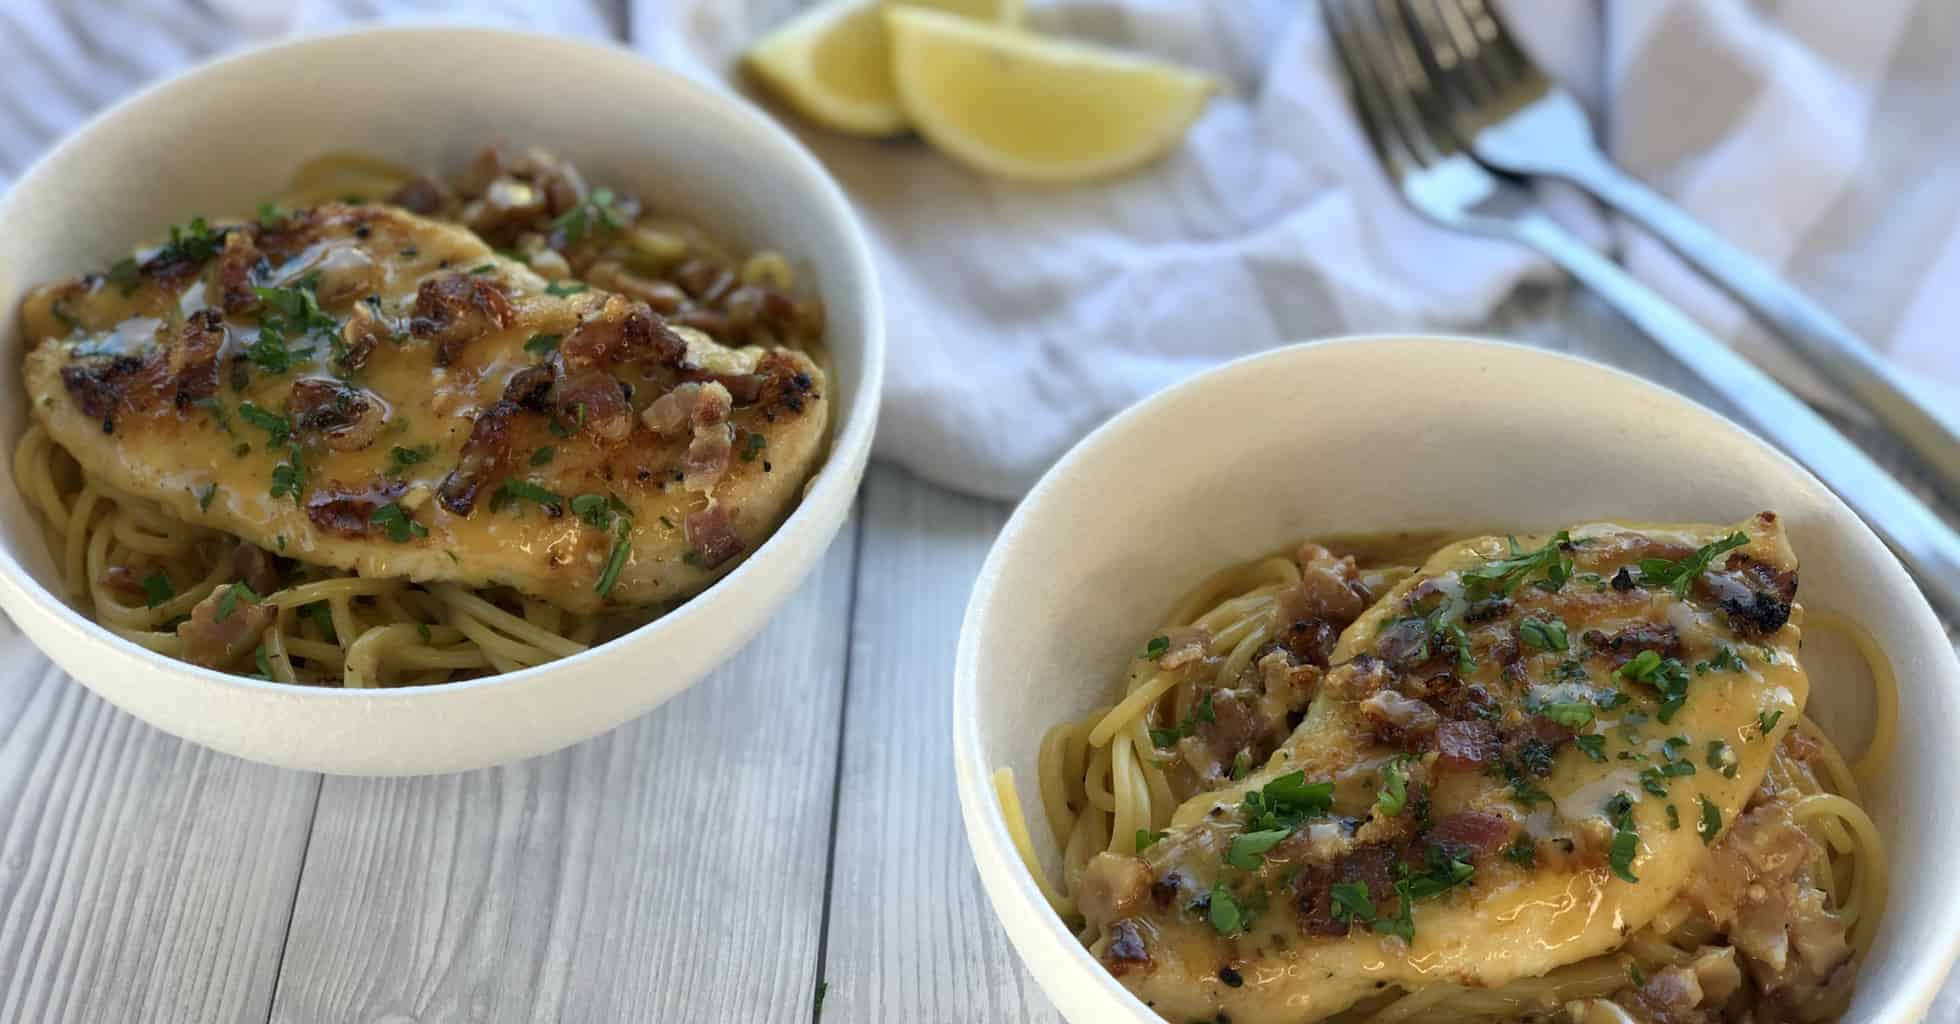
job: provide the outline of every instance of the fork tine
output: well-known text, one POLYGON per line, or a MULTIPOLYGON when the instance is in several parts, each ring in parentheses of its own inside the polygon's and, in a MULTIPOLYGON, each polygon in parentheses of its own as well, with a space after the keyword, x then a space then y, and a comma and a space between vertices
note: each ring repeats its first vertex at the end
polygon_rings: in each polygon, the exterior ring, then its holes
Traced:
POLYGON ((1372 146, 1391 178, 1397 178, 1428 163, 1424 156, 1411 149, 1399 126, 1401 120, 1392 111, 1392 88, 1382 81, 1378 56, 1357 16, 1356 5, 1348 0, 1325 0, 1321 6, 1323 21, 1334 49, 1344 70, 1352 101, 1372 146))
MULTIPOLYGON (((1456 108, 1459 115, 1474 114, 1478 106, 1488 101, 1497 93, 1498 83, 1492 78, 1487 56, 1481 53, 1476 39, 1461 11, 1434 0, 1400 0, 1393 4, 1419 58, 1436 83, 1439 90, 1456 108)), ((1385 6, 1393 0, 1384 0, 1385 6)))
POLYGON ((1482 62, 1512 78, 1543 78, 1538 65, 1520 45, 1495 6, 1485 0, 1435 0, 1439 3, 1450 2, 1459 14, 1471 39, 1475 40, 1480 52, 1486 55, 1482 62))
POLYGON ((1412 35, 1398 8, 1398 0, 1375 0, 1361 19, 1368 26, 1367 33, 1377 50, 1381 64, 1394 78, 1394 92, 1402 130, 1418 139, 1418 147, 1433 153, 1436 158, 1448 157, 1461 150, 1446 101, 1438 92, 1421 54, 1422 47, 1412 35))

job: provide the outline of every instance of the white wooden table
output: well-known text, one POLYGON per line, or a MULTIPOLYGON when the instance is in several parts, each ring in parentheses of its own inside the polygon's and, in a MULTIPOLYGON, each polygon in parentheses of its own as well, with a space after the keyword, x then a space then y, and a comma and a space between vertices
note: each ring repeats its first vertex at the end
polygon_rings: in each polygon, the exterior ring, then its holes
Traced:
MULTIPOLYGON (((499 769, 407 780, 330 778, 263 767, 182 743, 109 707, 46 663, 7 667, 0 689, 0 1021, 169 1022, 812 1021, 819 991, 826 1021, 1047 1022, 1060 1019, 1013 956, 976 883, 957 810, 948 751, 951 661, 968 587, 1009 507, 959 496, 879 465, 819 572, 735 660, 680 698, 619 730, 559 753, 499 769), (748 710, 766 699, 774 711, 761 719, 748 710)), ((1706 401, 1708 394, 1585 296, 1551 290, 1517 297, 1489 329, 1623 365, 1706 401)), ((1949 989, 1936 1020, 1960 1020, 1960 990, 1949 989)))

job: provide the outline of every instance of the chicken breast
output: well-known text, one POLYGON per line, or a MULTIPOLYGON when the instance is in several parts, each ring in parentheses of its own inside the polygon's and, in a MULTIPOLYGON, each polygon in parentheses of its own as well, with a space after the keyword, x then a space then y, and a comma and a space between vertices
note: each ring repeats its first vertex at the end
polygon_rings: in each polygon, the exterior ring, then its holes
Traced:
POLYGON ((1236 1024, 1291 1024, 1322 1019, 1377 996, 1438 983, 1492 988, 1614 950, 1680 896, 1763 780, 1776 745, 1798 720, 1809 691, 1797 658, 1796 562, 1773 513, 1732 527, 1582 525, 1546 538, 1477 538, 1446 546, 1344 630, 1304 720, 1258 770, 1180 806, 1166 835, 1135 857, 1100 853, 1078 887, 1099 957, 1122 982, 1171 1021, 1229 1019, 1236 1024))
POLYGON ((667 324, 644 304, 569 281, 549 282, 466 231, 386 206, 329 205, 216 229, 199 222, 141 260, 38 290, 22 307, 30 347, 23 372, 36 418, 89 472, 109 485, 292 558, 369 575, 511 587, 577 612, 670 603, 699 591, 762 542, 790 511, 824 454, 828 410, 824 373, 806 353, 786 348, 723 348, 698 331, 667 324))

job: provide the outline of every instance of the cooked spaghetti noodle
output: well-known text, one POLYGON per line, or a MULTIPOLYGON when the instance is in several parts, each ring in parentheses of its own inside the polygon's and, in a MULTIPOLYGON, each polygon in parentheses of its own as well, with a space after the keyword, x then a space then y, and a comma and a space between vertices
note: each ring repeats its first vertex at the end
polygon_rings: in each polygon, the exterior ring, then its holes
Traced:
MULTIPOLYGON (((1088 946, 1109 941, 1100 926, 1086 923, 1079 903, 1090 864, 1100 854, 1137 855, 1148 838, 1171 828, 1177 809, 1219 787, 1193 772, 1175 745, 1166 750, 1162 734, 1192 720, 1201 703, 1239 678, 1256 654, 1274 641, 1275 601, 1301 581, 1302 562, 1276 555, 1227 569, 1202 582, 1177 602, 1157 632, 1150 651, 1129 661, 1115 700, 1051 728, 1039 746, 1036 779, 1046 824, 1060 853, 1060 882, 1051 882, 1027 833, 1010 769, 1000 768, 992 779, 1011 835, 1047 900, 1088 946), (1178 636, 1207 636, 1212 657, 1190 670, 1163 667, 1161 654, 1178 636)), ((1871 743, 1854 767, 1811 719, 1800 715, 1787 741, 1777 744, 1755 806, 1775 802, 1821 847, 1824 862, 1813 866, 1832 912, 1846 924, 1855 967, 1869 951, 1887 896, 1887 863, 1883 839, 1862 804, 1861 787, 1882 778, 1895 727, 1896 685, 1889 662, 1862 628, 1840 616, 1812 613, 1808 626, 1847 632, 1869 664, 1876 690, 1877 719, 1871 743)), ((1536 1020, 1560 1007, 1570 1007, 1576 1021, 1581 1008, 1629 989, 1629 981, 1690 964, 1704 948, 1727 941, 1709 922, 1678 898, 1651 923, 1611 952, 1493 987, 1471 988, 1443 983, 1382 992, 1326 1019, 1370 1023, 1536 1020)), ((1806 1021, 1834 1020, 1850 996, 1850 985, 1837 983, 1807 1005, 1787 1009, 1806 1021)), ((1382 565, 1362 573, 1372 596, 1413 569, 1382 565)))

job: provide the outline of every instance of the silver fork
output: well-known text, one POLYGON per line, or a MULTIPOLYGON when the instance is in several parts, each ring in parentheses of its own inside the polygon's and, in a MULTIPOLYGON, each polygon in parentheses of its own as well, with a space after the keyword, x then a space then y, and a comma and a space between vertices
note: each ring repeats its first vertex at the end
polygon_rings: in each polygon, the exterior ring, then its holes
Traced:
POLYGON ((1493 169, 1520 175, 1557 177, 1574 183, 1651 232, 1786 339, 1804 360, 1844 388, 1924 461, 1947 496, 1960 502, 1960 412, 1940 409, 1854 333, 1765 264, 1729 242, 1611 163, 1597 146, 1583 110, 1570 95, 1550 80, 1518 43, 1489 0, 1399 0, 1420 59, 1444 99, 1458 137, 1478 159, 1493 169))
POLYGON ((1535 248, 1600 295, 1755 424, 1759 431, 1807 466, 1866 520, 1916 574, 1922 589, 1950 610, 1960 611, 1960 539, 1936 514, 1806 405, 1618 266, 1547 217, 1520 179, 1487 170, 1459 145, 1444 100, 1436 93, 1391 0, 1323 0, 1321 13, 1346 73, 1351 99, 1382 165, 1410 205, 1445 227, 1519 242, 1535 248))

